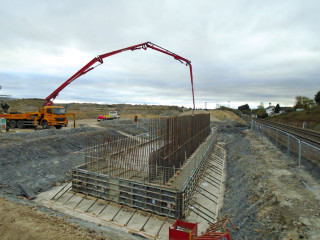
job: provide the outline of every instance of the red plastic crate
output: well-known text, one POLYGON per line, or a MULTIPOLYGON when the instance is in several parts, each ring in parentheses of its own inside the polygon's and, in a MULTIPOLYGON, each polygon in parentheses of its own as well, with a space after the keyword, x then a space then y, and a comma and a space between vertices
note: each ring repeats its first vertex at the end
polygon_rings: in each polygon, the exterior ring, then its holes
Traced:
POLYGON ((182 220, 177 219, 175 223, 170 227, 169 228, 169 240, 191 240, 196 239, 197 235, 197 227, 198 223, 191 223, 180 221, 182 220))

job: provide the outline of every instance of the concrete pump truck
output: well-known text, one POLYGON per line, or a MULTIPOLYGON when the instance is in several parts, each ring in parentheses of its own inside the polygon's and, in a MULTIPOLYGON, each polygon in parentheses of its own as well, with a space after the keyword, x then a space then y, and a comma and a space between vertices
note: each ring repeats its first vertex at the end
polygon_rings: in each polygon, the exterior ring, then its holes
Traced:
POLYGON ((121 49, 100 55, 94 58, 83 67, 66 81, 46 98, 44 104, 43 108, 40 108, 38 112, 18 113, 7 113, 7 108, 3 108, 5 114, 0 114, 0 118, 5 117, 7 121, 8 126, 12 128, 22 128, 29 125, 37 127, 35 126, 41 125, 45 129, 53 126, 60 130, 63 126, 67 126, 68 122, 67 116, 72 115, 74 119, 74 125, 75 123, 75 114, 67 114, 64 108, 60 106, 52 106, 54 100, 63 89, 67 86, 73 81, 83 75, 92 70, 103 63, 103 59, 122 52, 130 50, 132 51, 141 49, 146 50, 149 48, 161 52, 170 56, 189 67, 190 72, 192 92, 193 104, 193 109, 195 109, 194 91, 193 84, 193 78, 191 61, 188 60, 172 52, 154 44, 150 42, 146 42, 144 43, 121 49))

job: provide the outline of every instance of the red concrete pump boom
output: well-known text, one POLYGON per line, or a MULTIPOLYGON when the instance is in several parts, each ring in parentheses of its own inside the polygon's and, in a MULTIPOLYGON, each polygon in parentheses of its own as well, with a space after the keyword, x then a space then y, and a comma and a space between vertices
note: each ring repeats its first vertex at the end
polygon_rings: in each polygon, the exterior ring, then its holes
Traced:
POLYGON ((116 54, 126 51, 131 50, 131 51, 150 48, 163 53, 171 56, 175 59, 181 62, 186 64, 186 66, 189 66, 190 72, 192 90, 193 104, 193 108, 195 109, 194 91, 193 84, 193 78, 191 61, 188 60, 172 52, 154 44, 150 42, 146 42, 144 43, 125 48, 114 51, 104 54, 98 56, 94 58, 82 68, 72 76, 53 92, 45 99, 45 101, 44 105, 49 106, 53 104, 53 101, 63 89, 73 81, 83 75, 92 70, 103 63, 103 58, 109 57, 116 54), (100 64, 96 66, 92 66, 99 61, 100 64))

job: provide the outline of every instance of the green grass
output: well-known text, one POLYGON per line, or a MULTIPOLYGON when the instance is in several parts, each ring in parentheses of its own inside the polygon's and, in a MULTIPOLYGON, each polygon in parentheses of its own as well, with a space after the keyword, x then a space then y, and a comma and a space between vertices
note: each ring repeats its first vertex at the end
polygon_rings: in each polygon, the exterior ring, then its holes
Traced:
POLYGON ((300 112, 295 112, 297 111, 281 114, 276 116, 270 117, 267 118, 267 120, 278 122, 294 126, 301 127, 302 127, 303 122, 306 122, 307 126, 307 128, 315 131, 319 131, 320 133, 320 106, 315 106, 317 107, 300 112))

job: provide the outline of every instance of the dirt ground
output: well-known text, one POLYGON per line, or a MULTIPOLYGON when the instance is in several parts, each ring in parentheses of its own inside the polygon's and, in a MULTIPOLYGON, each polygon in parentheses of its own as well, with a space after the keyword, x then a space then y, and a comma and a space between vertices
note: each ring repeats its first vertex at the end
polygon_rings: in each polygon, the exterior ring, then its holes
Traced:
POLYGON ((42 213, 37 210, 35 206, 26 206, 6 200, 5 198, 0 198, 0 238, 5 240, 18 239, 53 239, 51 240, 60 239, 68 240, 79 239, 84 239, 88 240, 95 239, 108 239, 105 237, 100 235, 93 231, 83 229, 76 225, 66 221, 62 218, 59 218, 53 215, 42 213))
POLYGON ((229 215, 240 229, 239 231, 232 230, 232 236, 236 239, 319 239, 320 233, 320 201, 303 184, 294 170, 287 165, 284 154, 278 150, 274 145, 263 145, 249 129, 230 136, 235 140, 228 145, 226 192, 224 198, 224 204, 220 214, 225 215, 229 215))
MULTIPOLYGON (((227 215, 231 216, 234 223, 240 227, 240 231, 232 231, 232 239, 319 239, 320 233, 320 201, 308 191, 285 161, 282 153, 272 145, 264 146, 243 124, 243 120, 233 113, 222 111, 209 111, 213 125, 219 125, 220 140, 227 142, 233 141, 228 144, 226 190, 221 216, 227 215)), ((114 134, 120 134, 111 129, 123 131, 129 134, 137 134, 137 131, 145 131, 148 127, 141 121, 141 129, 133 125, 133 119, 120 119, 128 123, 124 127, 118 126, 119 122, 107 121, 99 124, 95 118, 77 120, 77 129, 69 127, 58 130, 54 129, 38 131, 28 129, 24 131, 20 130, 0 134, 0 239, 131 239, 122 237, 117 232, 112 235, 98 232, 99 226, 93 226, 88 223, 79 224, 66 217, 61 217, 54 211, 41 210, 37 207, 28 206, 30 202, 21 198, 21 192, 17 185, 20 181, 31 186, 35 193, 48 190, 58 182, 70 179, 69 169, 73 167, 74 163, 69 162, 67 156, 72 152, 80 150, 85 146, 85 137, 89 134, 101 134, 105 131, 114 134)))

